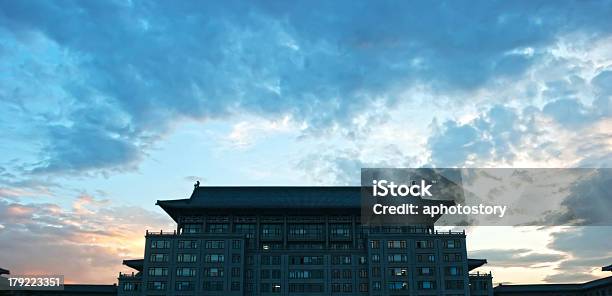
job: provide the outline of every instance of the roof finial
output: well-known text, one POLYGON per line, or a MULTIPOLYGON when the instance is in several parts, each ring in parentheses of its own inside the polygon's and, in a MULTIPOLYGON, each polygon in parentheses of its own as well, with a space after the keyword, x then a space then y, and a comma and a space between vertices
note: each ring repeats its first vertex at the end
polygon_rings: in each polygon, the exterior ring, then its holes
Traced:
POLYGON ((200 187, 200 182, 198 179, 194 185, 194 189, 198 189, 196 188, 200 187))

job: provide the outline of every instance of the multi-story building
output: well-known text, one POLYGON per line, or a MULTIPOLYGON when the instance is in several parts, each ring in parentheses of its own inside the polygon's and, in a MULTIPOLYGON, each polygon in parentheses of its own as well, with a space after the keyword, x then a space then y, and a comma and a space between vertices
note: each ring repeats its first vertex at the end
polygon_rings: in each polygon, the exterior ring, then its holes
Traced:
POLYGON ((177 224, 176 230, 169 232, 147 232, 144 259, 123 261, 125 265, 134 268, 136 273, 119 275, 119 295, 392 295, 492 295, 491 274, 469 274, 469 271, 484 264, 486 260, 467 259, 465 232, 437 232, 432 225, 370 227, 360 225, 360 187, 201 187, 197 186, 189 199, 156 201, 177 224))

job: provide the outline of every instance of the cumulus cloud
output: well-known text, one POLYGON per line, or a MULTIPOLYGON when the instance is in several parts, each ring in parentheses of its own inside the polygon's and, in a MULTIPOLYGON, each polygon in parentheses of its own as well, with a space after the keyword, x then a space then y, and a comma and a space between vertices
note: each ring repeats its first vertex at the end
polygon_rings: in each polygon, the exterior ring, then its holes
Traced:
MULTIPOLYGON (((171 128, 176 120, 184 118, 203 120, 244 112, 276 119, 289 115, 306 126, 305 132, 312 133, 338 125, 347 126, 356 115, 382 97, 390 105, 407 86, 424 83, 439 91, 472 90, 497 79, 514 78, 528 70, 560 35, 587 32, 593 39, 608 33, 601 29, 610 27, 610 6, 593 2, 577 4, 523 3, 484 3, 473 5, 453 1, 437 3, 329 3, 223 3, 184 2, 179 5, 166 3, 89 1, 68 3, 20 1, 0 6, 2 36, 8 43, 1 56, 14 79, 2 79, 2 100, 10 103, 11 108, 46 131, 46 140, 41 150, 43 161, 33 166, 36 172, 53 173, 134 168, 148 145, 171 128), (91 140, 101 144, 98 150, 90 145, 91 140)), ((474 136, 469 127, 448 125, 447 129, 474 136)), ((479 152, 488 148, 462 143, 479 152)))
POLYGON ((54 203, 31 203, 13 202, 0 199, 0 242, 0 260, 4 266, 16 274, 64 274, 67 282, 90 283, 114 283, 118 272, 125 269, 121 264, 123 259, 142 257, 145 229, 172 229, 172 223, 162 215, 134 206, 113 206, 106 200, 99 200, 89 195, 81 195, 74 199, 72 208, 64 208, 54 203))

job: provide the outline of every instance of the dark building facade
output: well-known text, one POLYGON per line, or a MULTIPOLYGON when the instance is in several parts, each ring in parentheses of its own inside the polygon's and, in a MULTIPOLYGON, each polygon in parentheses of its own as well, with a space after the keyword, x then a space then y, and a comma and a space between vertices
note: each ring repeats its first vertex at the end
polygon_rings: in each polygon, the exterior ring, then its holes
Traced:
POLYGON ((176 230, 169 232, 147 232, 144 259, 125 260, 124 264, 134 269, 134 273, 119 275, 118 295, 375 295, 492 295, 493 291, 491 274, 469 274, 471 270, 485 264, 486 260, 467 259, 465 232, 437 232, 432 225, 418 225, 407 227, 368 227, 360 225, 360 187, 196 187, 189 199, 157 201, 157 205, 164 209, 177 224, 176 230))
POLYGON ((578 284, 537 284, 515 285, 499 285, 494 288, 494 296, 515 296, 519 295, 526 296, 607 296, 612 295, 612 276, 578 284))

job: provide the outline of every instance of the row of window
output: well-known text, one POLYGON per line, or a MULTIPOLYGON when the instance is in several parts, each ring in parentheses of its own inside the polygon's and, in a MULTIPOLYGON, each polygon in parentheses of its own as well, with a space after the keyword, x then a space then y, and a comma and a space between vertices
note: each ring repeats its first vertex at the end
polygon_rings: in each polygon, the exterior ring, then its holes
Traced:
MULTIPOLYGON (((408 245, 406 240, 387 240, 387 249, 407 249, 408 245)), ((433 248, 433 240, 418 240, 414 242, 417 249, 426 249, 433 248)), ((456 239, 444 240, 444 248, 451 249, 460 248, 461 244, 460 245, 460 240, 456 239)), ((373 249, 380 249, 380 240, 370 240, 370 247, 373 249)))
MULTIPOLYGON (((324 270, 289 270, 289 279, 322 279, 324 276, 324 270)), ((261 272, 261 279, 281 279, 281 273, 279 269, 263 269, 261 272)), ((393 267, 388 269, 388 275, 391 277, 408 277, 408 267, 393 267)), ((334 279, 339 279, 341 278, 348 279, 352 278, 352 270, 348 269, 341 270, 339 269, 333 269, 330 276, 334 279)), ((225 269, 217 267, 204 268, 204 275, 207 277, 223 277, 225 269)), ((176 275, 183 277, 192 277, 196 276, 197 268, 180 267, 176 269, 176 275)), ((168 276, 168 268, 162 267, 149 268, 148 272, 149 276, 168 276)), ((446 276, 457 276, 463 274, 463 268, 455 266, 449 266, 444 268, 446 276)), ((420 276, 431 276, 435 275, 435 269, 431 267, 417 267, 417 274, 420 276)), ((234 267, 230 269, 232 277, 240 277, 240 268, 234 267)), ((368 274, 367 269, 359 269, 359 278, 367 278, 368 274)), ((380 277, 380 268, 372 267, 372 277, 380 277)))
MULTIPOLYGON (((324 292, 324 285, 320 283, 289 283, 289 292, 298 293, 320 293, 324 292)), ((386 284, 388 291, 401 291, 410 289, 407 281, 389 281, 386 284)), ((281 283, 260 283, 260 292, 267 293, 281 293, 281 283)), ((223 281, 203 281, 203 291, 224 291, 223 281)), ((352 283, 333 283, 331 286, 332 292, 337 293, 341 292, 346 293, 352 293, 352 283)), ((464 280, 445 280, 445 289, 454 290, 464 289, 465 285, 464 280)), ((192 281, 177 281, 174 288, 178 291, 193 291, 195 287, 192 281)), ((165 281, 149 281, 147 285, 148 290, 165 291, 167 286, 165 281)), ((436 281, 417 281, 417 289, 422 290, 436 289, 436 281)), ((134 283, 126 283, 122 286, 124 291, 134 291, 138 290, 138 284, 134 283)), ((240 291, 240 282, 232 282, 230 287, 231 291, 240 291)), ((368 292, 368 283, 359 283, 359 292, 368 292)), ((372 287, 375 292, 381 290, 381 282, 375 281, 372 287)), ((248 285, 247 290, 252 290, 252 285, 248 285)))
MULTIPOLYGON (((408 262, 408 254, 391 254, 387 256, 387 263, 403 263, 408 262)), ((436 256, 433 254, 416 254, 416 261, 420 263, 425 262, 436 262, 436 256)), ((444 262, 461 262, 463 257, 460 253, 450 253, 443 255, 444 262)), ((372 263, 380 263, 380 255, 374 253, 371 257, 372 263)))
MULTIPOLYGON (((206 249, 225 249, 225 240, 207 240, 203 242, 206 249)), ((198 247, 198 240, 178 240, 178 249, 194 249, 198 247)), ((152 240, 151 243, 151 249, 166 249, 170 248, 171 244, 171 240, 152 240)), ((240 249, 242 246, 242 242, 239 240, 232 240, 232 249, 240 249)))
MULTIPOLYGON (((312 235, 316 236, 324 234, 325 225, 321 224, 291 224, 287 226, 289 235, 307 236, 312 235)), ((282 236, 283 232, 283 224, 262 224, 260 227, 262 237, 271 237, 282 236)), ((340 223, 338 224, 330 224, 329 226, 330 234, 336 236, 349 237, 352 229, 352 224, 340 223)), ((205 230, 206 233, 229 233, 229 225, 225 223, 207 223, 205 230)), ((256 224, 244 224, 240 223, 234 225, 234 233, 243 233, 256 234, 256 224)), ((182 226, 182 233, 187 234, 202 233, 202 224, 187 223, 182 226)))
MULTIPOLYGON (((186 263, 193 263, 197 261, 198 254, 186 253, 177 254, 177 262, 186 263)), ((225 260, 225 256, 222 254, 206 254, 204 257, 204 262, 211 263, 223 263, 225 260)), ((164 253, 155 253, 150 255, 149 260, 151 262, 169 262, 169 255, 164 253)), ((241 257, 235 257, 239 261, 241 257)))

